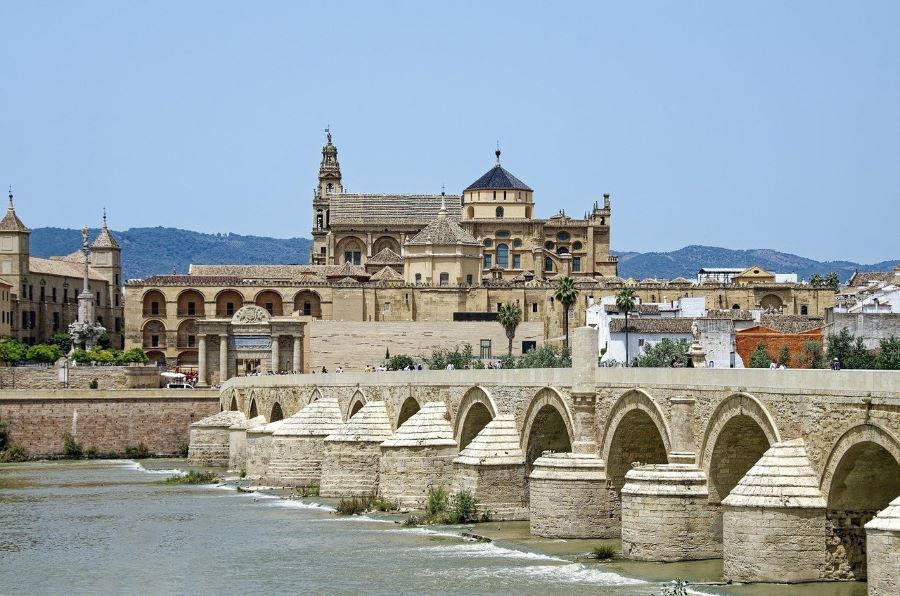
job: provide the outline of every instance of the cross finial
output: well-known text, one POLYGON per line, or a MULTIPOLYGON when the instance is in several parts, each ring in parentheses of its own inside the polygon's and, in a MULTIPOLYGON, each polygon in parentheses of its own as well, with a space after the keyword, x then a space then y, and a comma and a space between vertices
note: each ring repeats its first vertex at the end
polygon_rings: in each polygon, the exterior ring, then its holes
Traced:
POLYGON ((496 144, 495 157, 496 155, 496 166, 500 166, 500 158, 501 152, 499 143, 499 139, 496 144))
POLYGON ((446 185, 442 184, 442 196, 445 195, 445 186, 446 185))
POLYGON ((102 217, 103 223, 103 228, 106 228, 107 226, 107 219, 106 210, 104 206, 103 208, 103 213, 102 217))
POLYGON ((12 209, 13 207, 13 194, 12 189, 10 184, 9 189, 9 194, 8 192, 9 201, 9 208, 12 209))

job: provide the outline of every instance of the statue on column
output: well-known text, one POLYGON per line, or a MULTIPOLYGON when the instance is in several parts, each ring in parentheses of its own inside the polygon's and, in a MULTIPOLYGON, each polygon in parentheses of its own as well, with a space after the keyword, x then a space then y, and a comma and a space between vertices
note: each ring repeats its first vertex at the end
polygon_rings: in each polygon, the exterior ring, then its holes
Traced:
POLYGON ((72 351, 78 348, 89 350, 95 346, 100 337, 106 332, 105 328, 94 320, 94 296, 89 289, 89 257, 90 253, 89 236, 89 231, 87 227, 81 229, 82 236, 83 270, 83 286, 82 291, 78 298, 78 316, 76 321, 69 325, 69 334, 72 340, 72 351))

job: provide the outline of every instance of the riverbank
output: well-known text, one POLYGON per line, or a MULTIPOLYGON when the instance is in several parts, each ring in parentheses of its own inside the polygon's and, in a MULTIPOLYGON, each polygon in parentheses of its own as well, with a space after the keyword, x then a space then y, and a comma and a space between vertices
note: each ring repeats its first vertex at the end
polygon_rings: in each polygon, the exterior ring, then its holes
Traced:
MULTIPOLYGON (((403 515, 383 513, 346 517, 333 514, 333 499, 288 498, 274 490, 240 494, 233 485, 161 485, 154 483, 187 468, 183 459, 134 461, 125 460, 59 461, 0 465, 0 521, 5 529, 0 541, 0 574, 9 593, 221 593, 226 591, 309 592, 389 594, 436 593, 452 594, 491 593, 541 594, 560 589, 573 594, 612 594, 648 596, 661 593, 661 582, 680 576, 695 582, 716 581, 721 575, 721 561, 663 564, 616 560, 605 562, 582 559, 594 545, 618 541, 552 540, 529 537, 527 522, 496 522, 461 526, 401 527, 403 515), (468 541, 461 536, 470 529, 491 539, 489 543, 468 541)), ((789 595, 860 596, 865 594, 865 583, 792 586, 698 586, 697 593, 720 595, 789 595)))

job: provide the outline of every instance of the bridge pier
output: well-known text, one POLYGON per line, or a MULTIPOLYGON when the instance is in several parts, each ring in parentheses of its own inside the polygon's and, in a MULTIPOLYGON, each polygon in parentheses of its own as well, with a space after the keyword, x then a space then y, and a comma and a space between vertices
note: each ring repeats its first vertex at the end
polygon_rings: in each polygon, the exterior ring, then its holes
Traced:
POLYGON ((432 489, 442 487, 447 491, 453 484, 453 459, 457 456, 458 446, 449 423, 446 404, 441 401, 425 403, 421 409, 404 422, 390 438, 382 443, 379 467, 379 486, 382 497, 403 507, 420 508, 424 506, 432 489))
POLYGON ((867 546, 868 591, 869 596, 888 596, 900 593, 900 496, 892 501, 888 507, 878 513, 876 517, 865 526, 867 546))
POLYGON ((219 466, 226 466, 229 462, 229 427, 234 424, 247 420, 243 413, 236 411, 224 411, 190 424, 188 463, 194 465, 219 466))
POLYGON ((724 500, 723 533, 724 579, 729 581, 794 583, 822 580, 826 562, 826 502, 818 488, 818 478, 810 465, 804 440, 797 439, 772 445, 724 500))
POLYGON ((228 469, 234 471, 246 470, 247 461, 247 430, 253 427, 265 424, 265 419, 262 415, 257 417, 234 424, 228 428, 229 442, 229 454, 228 469))
POLYGON ((261 481, 265 480, 271 454, 272 447, 273 433, 284 423, 285 419, 247 429, 247 448, 246 479, 261 481))
POLYGON ((493 520, 524 520, 529 518, 526 490, 525 459, 520 447, 519 436, 514 416, 500 415, 490 421, 454 460, 455 473, 453 483, 453 491, 469 490, 477 500, 481 512, 488 512, 493 520))
POLYGON ((649 561, 677 561, 716 558, 721 556, 721 545, 715 525, 710 522, 716 517, 708 504, 709 493, 706 475, 695 463, 696 454, 693 450, 692 422, 695 400, 690 397, 671 397, 671 449, 667 456, 669 464, 643 465, 627 472, 621 494, 621 531, 623 555, 628 558, 649 561))
POLYGON ((321 481, 319 493, 321 497, 362 497, 376 494, 378 490, 378 476, 381 451, 380 444, 392 436, 392 430, 384 401, 371 401, 362 406, 343 426, 324 439, 324 452, 321 470, 321 481))
POLYGON ((308 487, 320 484, 324 447, 324 439, 342 426, 343 422, 337 398, 331 397, 324 397, 310 403, 292 416, 283 420, 283 424, 272 435, 270 459, 265 477, 269 485, 283 487, 308 487))

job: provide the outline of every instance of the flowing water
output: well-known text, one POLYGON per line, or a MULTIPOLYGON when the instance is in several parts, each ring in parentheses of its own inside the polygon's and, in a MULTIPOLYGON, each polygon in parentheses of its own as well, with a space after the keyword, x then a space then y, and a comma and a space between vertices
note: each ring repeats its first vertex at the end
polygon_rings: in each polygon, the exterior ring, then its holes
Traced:
MULTIPOLYGON (((601 541, 554 541, 527 537, 527 523, 494 523, 475 525, 475 531, 493 537, 490 543, 465 541, 460 535, 465 527, 403 528, 395 523, 397 516, 339 518, 329 507, 309 500, 286 499, 270 495, 239 493, 232 487, 159 485, 154 482, 175 473, 185 460, 150 460, 139 463, 124 461, 37 462, 0 465, 0 594, 173 594, 214 594, 233 592, 377 594, 457 594, 488 593, 543 594, 553 591, 575 594, 651 595, 661 593, 661 582, 677 576, 700 582, 721 578, 721 561, 668 564, 616 561, 604 563, 577 558, 601 541)), ((865 583, 794 586, 696 586, 694 594, 863 596, 865 583)))

